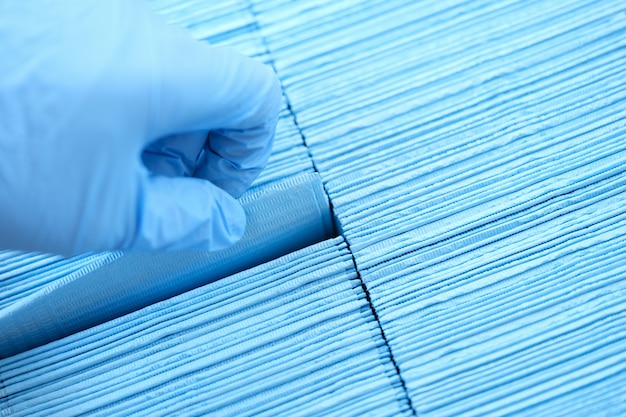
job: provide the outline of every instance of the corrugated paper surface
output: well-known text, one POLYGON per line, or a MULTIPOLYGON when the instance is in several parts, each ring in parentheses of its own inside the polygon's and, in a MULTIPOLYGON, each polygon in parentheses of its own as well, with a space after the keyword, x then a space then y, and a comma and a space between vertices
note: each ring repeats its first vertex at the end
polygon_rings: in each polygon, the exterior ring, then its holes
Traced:
MULTIPOLYGON (((320 175, 343 236, 311 247, 41 347, 0 360, 4 414, 122 415, 345 415, 496 416, 509 415, 626 416, 626 4, 619 0, 523 1, 327 1, 258 0, 225 2, 157 0, 150 2, 174 24, 187 27, 199 40, 231 45, 274 66, 284 87, 285 99, 276 149, 258 188, 314 170, 320 175)), ((77 268, 107 262, 107 253, 68 261, 46 256, 3 252, 3 307, 77 268)))

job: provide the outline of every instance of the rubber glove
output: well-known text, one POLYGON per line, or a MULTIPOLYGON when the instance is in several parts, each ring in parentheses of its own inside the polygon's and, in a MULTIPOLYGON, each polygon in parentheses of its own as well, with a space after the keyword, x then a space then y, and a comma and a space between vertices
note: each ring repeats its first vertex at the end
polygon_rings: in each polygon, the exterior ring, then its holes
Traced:
POLYGON ((71 255, 87 251, 120 249, 139 250, 183 249, 216 250, 230 246, 242 236, 245 226, 245 214, 236 199, 267 164, 281 101, 280 86, 271 68, 226 48, 216 48, 192 39, 186 31, 168 25, 141 0, 73 0, 57 1, 6 0, 0 3, 0 248, 47 252, 71 255))

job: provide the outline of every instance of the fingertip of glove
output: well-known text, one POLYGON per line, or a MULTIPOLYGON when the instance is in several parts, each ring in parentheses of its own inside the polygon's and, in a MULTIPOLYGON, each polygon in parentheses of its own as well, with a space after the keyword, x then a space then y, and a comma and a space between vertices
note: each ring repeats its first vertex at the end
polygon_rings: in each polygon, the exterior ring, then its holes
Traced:
POLYGON ((220 219, 219 223, 214 223, 213 239, 207 239, 206 250, 217 250, 224 249, 231 246, 239 241, 245 233, 246 225, 246 214, 240 202, 227 193, 219 189, 221 197, 217 205, 218 209, 215 217, 220 219))
POLYGON ((178 250, 191 250, 214 251, 228 248, 241 239, 245 231, 246 223, 246 216, 243 208, 237 200, 208 181, 194 178, 172 178, 155 176, 147 179, 139 201, 140 210, 135 240, 129 249, 141 251, 178 250))

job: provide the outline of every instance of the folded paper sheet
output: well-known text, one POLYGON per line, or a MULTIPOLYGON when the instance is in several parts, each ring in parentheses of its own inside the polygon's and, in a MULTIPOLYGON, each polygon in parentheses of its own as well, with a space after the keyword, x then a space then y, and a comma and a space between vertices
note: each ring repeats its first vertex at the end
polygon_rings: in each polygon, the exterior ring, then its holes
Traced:
POLYGON ((20 416, 82 415, 105 416, 162 416, 185 415, 254 416, 296 415, 359 416, 370 413, 382 416, 409 415, 408 405, 377 324, 372 315, 343 239, 337 238, 316 245, 71 336, 0 361, 0 379, 5 398, 1 404, 3 415, 20 416))
MULTIPOLYGON (((285 102, 271 164, 258 181, 259 187, 313 170, 309 152, 321 176, 349 249, 340 239, 321 244, 55 342, 0 361, 0 376, 5 379, 3 412, 106 415, 137 411, 152 415, 361 415, 496 416, 507 415, 626 415, 626 111, 626 15, 623 0, 544 1, 540 0, 405 0, 337 1, 245 0, 237 1, 151 0, 172 22, 188 28, 197 38, 232 46, 274 65, 285 90, 285 102), (366 286, 371 304, 364 302, 359 280, 366 286), (358 270, 347 264, 352 254, 358 270)), ((11 284, 7 306, 77 268, 53 257, 0 253, 0 266, 11 284)), ((76 260, 86 265, 110 262, 105 254, 76 260)))
POLYGON ((248 224, 243 239, 230 248, 216 252, 127 253, 111 259, 94 270, 84 269, 48 284, 41 289, 0 310, 0 327, 2 334, 0 341, 0 357, 6 357, 80 331, 205 284, 313 244, 333 236, 333 223, 327 198, 317 174, 311 173, 276 182, 244 195, 241 200, 246 212, 248 224))
POLYGON ((623 1, 394 1, 301 3, 254 0, 258 21, 293 109, 368 290, 417 416, 496 415, 626 415, 626 263, 626 12, 623 1))

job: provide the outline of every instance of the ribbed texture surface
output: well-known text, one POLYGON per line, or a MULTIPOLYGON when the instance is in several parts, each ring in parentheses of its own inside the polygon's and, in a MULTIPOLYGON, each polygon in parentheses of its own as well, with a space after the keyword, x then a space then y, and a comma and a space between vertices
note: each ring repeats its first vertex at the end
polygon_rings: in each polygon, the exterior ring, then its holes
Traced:
MULTIPOLYGON (((237 415, 397 415, 408 412, 408 398, 418 416, 505 415, 617 416, 626 414, 626 7, 618 0, 391 1, 267 0, 220 2, 159 0, 151 2, 174 23, 189 28, 197 38, 233 46, 274 65, 287 95, 270 167, 257 182, 262 185, 312 169, 310 151, 350 247, 348 251, 340 239, 313 247, 71 337, 0 362, 5 385, 5 410, 28 415, 53 411, 159 415, 230 414, 237 415), (380 323, 375 321, 350 260, 351 251, 380 323)), ((1 261, 22 265, 23 261, 0 253, 1 261)), ((32 258, 44 268, 52 259, 32 258)))
POLYGON ((398 1, 293 3, 280 0, 255 3, 260 26, 300 126, 325 184, 418 415, 626 415, 626 222, 626 15, 623 1, 442 1, 422 2, 398 1))
POLYGON ((341 237, 306 249, 72 336, 0 361, 0 374, 5 383, 3 413, 17 416, 78 415, 85 412, 95 416, 248 415, 358 415, 369 412, 392 416, 408 412, 406 401, 382 338, 354 270, 351 258, 341 237))
POLYGON ((59 256, 40 254, 31 254, 7 250, 0 252, 0 311, 7 308, 15 302, 28 296, 66 276, 73 274, 82 274, 119 257, 121 253, 106 253, 80 256, 69 259, 65 259, 59 256))

